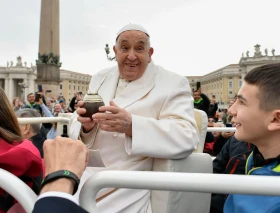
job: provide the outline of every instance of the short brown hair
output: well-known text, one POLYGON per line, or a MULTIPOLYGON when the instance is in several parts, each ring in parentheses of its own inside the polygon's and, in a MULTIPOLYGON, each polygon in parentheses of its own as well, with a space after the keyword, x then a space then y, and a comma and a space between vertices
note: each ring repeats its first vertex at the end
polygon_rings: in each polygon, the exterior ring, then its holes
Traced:
POLYGON ((22 142, 21 132, 19 126, 17 118, 15 113, 3 89, 0 86, 0 101, 1 105, 0 114, 0 138, 11 144, 15 142, 22 142))
POLYGON ((248 84, 254 85, 258 87, 259 89, 259 94, 257 94, 258 99, 259 97, 260 103, 260 109, 264 110, 265 111, 269 111, 278 108, 280 108, 280 98, 279 94, 280 90, 280 63, 272 63, 274 64, 269 64, 258 67, 248 72, 244 79, 248 84))

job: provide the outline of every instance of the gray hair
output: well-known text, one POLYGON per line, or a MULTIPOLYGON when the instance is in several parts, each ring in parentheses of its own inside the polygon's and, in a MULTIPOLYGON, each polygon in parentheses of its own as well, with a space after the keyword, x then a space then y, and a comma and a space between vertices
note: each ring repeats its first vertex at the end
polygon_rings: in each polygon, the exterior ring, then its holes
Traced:
MULTIPOLYGON (((152 47, 151 46, 150 37, 145 33, 147 37, 147 41, 146 46, 148 49, 152 47)), ((118 36, 115 43, 115 46, 118 46, 118 42, 119 36, 118 36)), ((144 33, 144 32, 143 31, 143 33, 144 33)))
MULTIPOLYGON (((34 109, 27 108, 19 110, 16 113, 17 117, 20 118, 28 118, 41 117, 40 113, 36 110, 34 109)), ((38 134, 40 131, 42 124, 38 123, 39 124, 30 124, 32 132, 35 134, 38 134)))

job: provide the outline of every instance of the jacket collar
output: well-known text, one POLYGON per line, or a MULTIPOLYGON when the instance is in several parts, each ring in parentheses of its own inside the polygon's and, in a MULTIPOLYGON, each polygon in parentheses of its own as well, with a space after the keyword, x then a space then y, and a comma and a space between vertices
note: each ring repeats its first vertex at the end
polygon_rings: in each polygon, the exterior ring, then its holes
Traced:
POLYGON ((136 101, 140 99, 148 93, 154 86, 155 75, 156 71, 156 67, 153 62, 150 62, 146 70, 142 76, 138 79, 130 82, 124 90, 115 98, 114 98, 119 79, 119 72, 118 67, 116 67, 111 71, 107 73, 107 75, 102 78, 99 85, 102 83, 103 79, 105 79, 102 85, 99 90, 99 94, 103 99, 105 105, 109 105, 109 101, 112 100, 121 108, 125 108, 136 102, 136 101))

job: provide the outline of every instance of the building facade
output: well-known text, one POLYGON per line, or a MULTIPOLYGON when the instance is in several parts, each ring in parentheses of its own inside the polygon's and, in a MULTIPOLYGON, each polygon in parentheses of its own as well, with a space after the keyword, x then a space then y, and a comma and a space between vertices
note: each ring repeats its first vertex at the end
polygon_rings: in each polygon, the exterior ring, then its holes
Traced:
POLYGON ((209 73, 203 76, 186 76, 190 82, 190 86, 193 91, 196 90, 196 86, 197 82, 201 82, 201 91, 205 94, 210 98, 215 96, 217 102, 219 102, 219 108, 227 108, 229 100, 235 97, 242 85, 245 74, 256 67, 271 63, 280 63, 280 55, 275 55, 275 50, 272 48, 270 56, 267 49, 264 50, 264 55, 260 50, 260 45, 256 44, 255 47, 255 51, 253 56, 249 56, 249 51, 246 52, 246 56, 242 55, 238 64, 231 64, 209 73))
MULTIPOLYGON (((33 93, 38 91, 38 86, 36 82, 37 74, 37 67, 32 65, 28 67, 26 62, 22 63, 22 59, 19 55, 17 58, 17 63, 14 65, 13 61, 7 63, 7 67, 0 67, 0 85, 5 91, 11 103, 14 97, 19 97, 22 101, 27 102, 27 96, 29 93, 33 93)), ((84 94, 87 92, 89 84, 91 79, 91 75, 74 72, 66 70, 60 70, 60 85, 58 94, 55 95, 58 96, 63 95, 67 102, 73 97, 75 92, 79 91, 84 94)), ((46 93, 47 98, 51 94, 46 93)))

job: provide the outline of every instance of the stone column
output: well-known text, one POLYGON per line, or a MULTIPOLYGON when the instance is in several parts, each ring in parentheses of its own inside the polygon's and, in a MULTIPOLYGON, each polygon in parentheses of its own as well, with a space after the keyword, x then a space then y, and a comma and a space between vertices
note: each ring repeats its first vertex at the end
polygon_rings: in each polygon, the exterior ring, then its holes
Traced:
POLYGON ((36 84, 41 86, 46 90, 52 90, 52 93, 49 93, 49 95, 55 95, 59 94, 60 76, 60 70, 61 62, 60 64, 59 31, 59 0, 41 0, 41 11, 40 30, 39 47, 38 60, 36 61, 37 67, 37 75, 36 84))
POLYGON ((9 77, 8 80, 8 91, 5 91, 7 96, 8 96, 8 98, 12 103, 12 101, 14 97, 14 83, 13 78, 9 77))
POLYGON ((4 90, 6 94, 7 95, 8 95, 8 91, 9 87, 8 88, 9 84, 9 78, 7 78, 9 77, 5 78, 5 81, 4 90))

